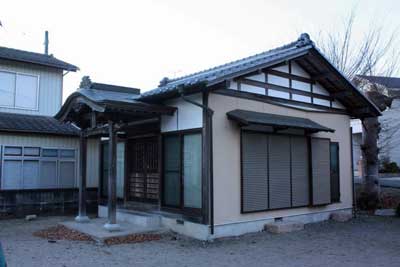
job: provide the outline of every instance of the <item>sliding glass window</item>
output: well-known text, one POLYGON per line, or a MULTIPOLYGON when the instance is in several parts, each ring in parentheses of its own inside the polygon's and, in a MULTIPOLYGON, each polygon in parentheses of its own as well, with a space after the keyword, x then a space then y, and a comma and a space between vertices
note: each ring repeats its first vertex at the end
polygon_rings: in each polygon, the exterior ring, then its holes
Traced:
POLYGON ((201 208, 202 197, 201 193, 202 189, 201 182, 202 178, 201 167, 202 164, 201 159, 202 155, 201 150, 201 133, 177 133, 179 134, 165 135, 163 141, 164 139, 163 163, 164 167, 163 182, 163 202, 164 206, 176 208, 189 211, 200 210, 201 208))

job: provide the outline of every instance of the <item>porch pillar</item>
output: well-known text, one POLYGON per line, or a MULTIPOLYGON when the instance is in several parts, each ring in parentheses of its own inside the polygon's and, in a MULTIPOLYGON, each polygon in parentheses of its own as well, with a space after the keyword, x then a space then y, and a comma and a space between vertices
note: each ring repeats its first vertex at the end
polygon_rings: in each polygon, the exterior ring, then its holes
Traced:
POLYGON ((84 132, 82 129, 80 136, 80 153, 79 157, 80 163, 79 184, 79 211, 78 215, 75 219, 75 221, 80 222, 87 222, 90 220, 89 219, 86 213, 86 193, 87 195, 86 188, 86 171, 87 149, 87 139, 84 134, 84 132))
POLYGON ((116 220, 116 201, 117 203, 116 194, 116 133, 113 122, 109 120, 108 125, 109 137, 108 162, 109 166, 108 185, 108 222, 103 227, 109 231, 119 231, 120 227, 116 220))

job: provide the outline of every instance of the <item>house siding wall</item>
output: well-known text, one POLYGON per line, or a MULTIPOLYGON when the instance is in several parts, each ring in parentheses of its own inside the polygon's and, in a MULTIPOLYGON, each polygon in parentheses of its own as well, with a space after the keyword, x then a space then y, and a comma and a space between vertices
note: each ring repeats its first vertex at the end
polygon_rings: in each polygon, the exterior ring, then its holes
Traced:
POLYGON ((216 94, 210 94, 209 101, 209 105, 215 112, 213 118, 213 133, 214 199, 214 217, 216 225, 222 225, 235 222, 240 222, 273 218, 308 214, 350 208, 352 207, 352 185, 351 162, 350 123, 350 117, 346 115, 305 111, 284 107, 246 99, 216 94), (341 202, 339 203, 313 208, 295 208, 245 214, 241 214, 240 210, 241 202, 241 190, 240 183, 241 175, 240 170, 241 166, 240 155, 240 129, 235 122, 229 121, 225 113, 235 109, 241 109, 283 115, 308 118, 324 126, 335 129, 335 133, 327 133, 323 132, 312 135, 318 137, 330 138, 333 141, 339 143, 340 171, 340 180, 341 202))
MULTIPOLYGON (((79 157, 79 138, 73 137, 45 136, 40 135, 18 134, 10 134, 0 133, 0 146, 27 146, 47 148, 61 148, 76 149, 79 157)), ((99 179, 99 159, 100 139, 88 139, 87 162, 87 187, 97 187, 99 179)), ((77 157, 78 170, 77 174, 79 174, 79 159, 77 157)))
POLYGON ((0 107, 0 112, 8 112, 21 114, 42 115, 53 116, 58 112, 62 104, 63 71, 58 69, 36 65, 35 64, 23 63, 6 60, 0 60, 0 70, 5 71, 24 73, 39 76, 39 87, 38 110, 34 110, 0 107))

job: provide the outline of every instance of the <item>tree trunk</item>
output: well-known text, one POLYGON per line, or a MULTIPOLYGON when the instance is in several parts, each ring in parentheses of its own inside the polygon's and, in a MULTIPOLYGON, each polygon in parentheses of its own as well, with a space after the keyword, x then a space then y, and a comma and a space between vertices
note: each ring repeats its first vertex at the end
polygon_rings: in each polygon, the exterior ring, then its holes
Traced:
POLYGON ((370 209, 375 209, 378 204, 380 191, 378 173, 379 169, 378 152, 378 147, 377 143, 380 126, 378 119, 378 117, 369 117, 362 120, 364 128, 363 133, 363 143, 361 147, 362 151, 363 159, 363 182, 362 191, 366 199, 365 208, 370 209))

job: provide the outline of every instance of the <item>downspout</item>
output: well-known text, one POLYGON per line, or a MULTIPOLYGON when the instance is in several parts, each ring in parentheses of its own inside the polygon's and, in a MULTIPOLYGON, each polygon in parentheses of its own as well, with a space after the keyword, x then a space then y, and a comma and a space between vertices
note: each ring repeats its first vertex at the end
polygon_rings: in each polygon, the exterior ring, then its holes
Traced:
POLYGON ((209 143, 207 149, 209 161, 208 164, 209 189, 209 207, 210 211, 209 214, 210 232, 212 236, 214 233, 214 196, 213 173, 213 143, 212 132, 213 134, 212 127, 212 117, 214 112, 208 105, 208 101, 209 91, 203 92, 203 104, 201 104, 188 98, 188 97, 184 95, 182 91, 180 93, 181 99, 198 107, 202 108, 206 117, 204 118, 206 121, 205 125, 209 125, 208 129, 206 126, 207 135, 209 139, 209 143))

